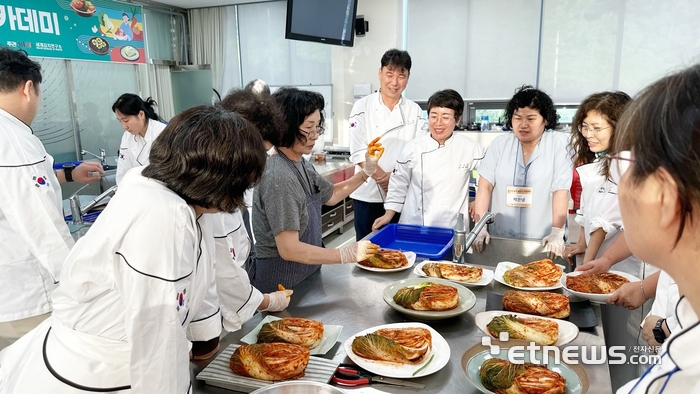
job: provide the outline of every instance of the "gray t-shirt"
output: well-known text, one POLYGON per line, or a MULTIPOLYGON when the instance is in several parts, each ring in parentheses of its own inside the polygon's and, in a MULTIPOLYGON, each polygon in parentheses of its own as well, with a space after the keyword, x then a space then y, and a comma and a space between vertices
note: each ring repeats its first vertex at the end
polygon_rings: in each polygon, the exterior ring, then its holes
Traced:
MULTIPOLYGON (((305 231, 309 221, 308 212, 306 206, 306 195, 303 187, 294 171, 279 154, 268 157, 264 173, 260 183, 254 188, 253 203, 253 229, 256 240, 255 249, 257 258, 274 258, 279 256, 274 237, 282 231, 299 231, 300 238, 305 231)), ((308 161, 304 160, 303 164, 312 187, 311 193, 321 193, 321 200, 324 204, 332 197, 333 185, 322 177, 308 161)), ((303 171, 302 178, 306 178, 303 171)))

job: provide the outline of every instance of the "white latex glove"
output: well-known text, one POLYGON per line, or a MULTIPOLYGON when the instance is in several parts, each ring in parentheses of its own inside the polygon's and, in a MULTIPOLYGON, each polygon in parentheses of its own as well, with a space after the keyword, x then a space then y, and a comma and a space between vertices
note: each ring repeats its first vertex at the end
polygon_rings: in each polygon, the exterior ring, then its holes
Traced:
POLYGON ((550 234, 543 238, 542 243, 545 248, 545 250, 550 258, 557 256, 562 256, 565 249, 564 238, 565 230, 561 228, 552 227, 550 234))
POLYGON ((365 164, 363 170, 367 177, 371 178, 375 172, 377 167, 377 164, 382 155, 383 155, 384 149, 379 141, 380 137, 378 137, 368 144, 368 148, 365 157, 365 164))
POLYGON ((488 245, 490 241, 490 236, 486 228, 486 226, 482 227, 482 228, 472 244, 472 248, 478 253, 482 251, 485 244, 488 245))
POLYGON ((291 295, 293 294, 293 290, 283 290, 266 294, 269 298, 268 308, 262 310, 262 311, 273 312, 278 312, 282 311, 287 308, 289 304, 291 299, 291 295))
POLYGON ((339 249, 340 253, 341 261, 343 264, 356 262, 361 261, 366 259, 370 256, 379 251, 379 246, 370 242, 371 241, 362 240, 345 247, 339 249))
POLYGON ((366 153, 365 158, 365 164, 363 170, 365 174, 366 174, 368 178, 371 178, 376 171, 377 166, 379 158, 375 156, 372 156, 366 153))

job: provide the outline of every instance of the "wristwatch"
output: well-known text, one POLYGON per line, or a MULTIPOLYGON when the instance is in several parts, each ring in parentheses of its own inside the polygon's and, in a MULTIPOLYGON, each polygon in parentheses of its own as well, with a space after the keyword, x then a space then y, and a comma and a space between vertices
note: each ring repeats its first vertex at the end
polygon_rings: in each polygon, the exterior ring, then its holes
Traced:
POLYGON ((657 321, 652 331, 654 336, 654 338, 659 344, 663 343, 666 339, 667 338, 665 333, 662 328, 663 323, 666 319, 661 318, 657 321))
POLYGON ((66 181, 69 182, 73 182, 72 171, 76 166, 73 164, 64 164, 62 168, 63 168, 64 173, 66 181))

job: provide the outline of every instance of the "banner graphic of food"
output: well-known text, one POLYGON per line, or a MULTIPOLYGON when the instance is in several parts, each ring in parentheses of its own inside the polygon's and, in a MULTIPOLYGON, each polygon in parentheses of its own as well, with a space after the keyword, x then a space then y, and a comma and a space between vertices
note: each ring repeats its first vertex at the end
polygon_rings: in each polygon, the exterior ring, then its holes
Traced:
POLYGON ((30 56, 82 60, 130 63, 146 63, 144 36, 145 25, 142 6, 111 0, 45 0, 39 1, 13 0, 4 0, 0 8, 0 22, 2 22, 5 10, 13 10, 7 18, 11 23, 0 23, 0 45, 13 49, 22 49, 30 56))
MULTIPOLYGON (((105 60, 116 62, 128 62, 145 63, 144 39, 141 8, 126 6, 122 11, 101 6, 103 4, 108 5, 110 4, 100 0, 70 0, 70 7, 76 14, 84 18, 92 24, 89 34, 82 34, 76 39, 78 47, 82 53, 104 56, 105 60)), ((77 24, 73 27, 78 28, 77 24)))

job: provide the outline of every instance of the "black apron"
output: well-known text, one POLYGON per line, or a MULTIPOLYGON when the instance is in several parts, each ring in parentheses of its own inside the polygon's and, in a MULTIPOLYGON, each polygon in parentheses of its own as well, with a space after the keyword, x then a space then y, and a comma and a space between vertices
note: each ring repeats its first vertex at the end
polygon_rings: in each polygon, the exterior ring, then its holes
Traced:
MULTIPOLYGON (((281 257, 271 258, 264 258, 256 257, 251 263, 249 274, 254 287, 264 293, 278 291, 278 284, 282 284, 286 288, 291 289, 320 269, 321 265, 309 265, 285 260, 281 257)), ((301 242, 316 246, 322 247, 322 235, 321 210, 322 204, 320 191, 312 192, 313 188, 307 175, 306 179, 290 159, 286 157, 283 153, 278 151, 279 155, 293 171, 303 188, 306 196, 306 206, 309 220, 306 228, 300 238, 301 242)), ((303 164, 304 159, 302 157, 302 169, 306 170, 303 164)))

